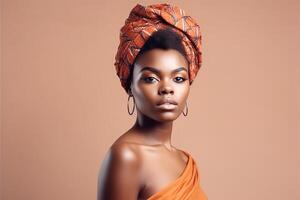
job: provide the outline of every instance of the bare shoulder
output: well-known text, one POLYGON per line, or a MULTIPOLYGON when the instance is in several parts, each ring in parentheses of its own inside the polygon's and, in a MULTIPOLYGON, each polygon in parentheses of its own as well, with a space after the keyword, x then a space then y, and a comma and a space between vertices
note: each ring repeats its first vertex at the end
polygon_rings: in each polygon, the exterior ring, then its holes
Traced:
POLYGON ((127 199, 136 199, 140 188, 140 179, 139 175, 140 161, 139 154, 134 145, 131 145, 127 143, 119 142, 113 144, 109 149, 102 163, 100 172, 98 180, 98 200, 107 199, 111 200, 124 198, 127 199))
POLYGON ((114 160, 117 162, 126 163, 124 164, 138 165, 139 157, 139 153, 136 147, 135 146, 125 142, 117 142, 119 143, 114 143, 110 148, 108 152, 108 156, 109 156, 114 160))
POLYGON ((176 151, 178 152, 185 163, 187 162, 190 155, 190 153, 186 151, 175 147, 176 151))

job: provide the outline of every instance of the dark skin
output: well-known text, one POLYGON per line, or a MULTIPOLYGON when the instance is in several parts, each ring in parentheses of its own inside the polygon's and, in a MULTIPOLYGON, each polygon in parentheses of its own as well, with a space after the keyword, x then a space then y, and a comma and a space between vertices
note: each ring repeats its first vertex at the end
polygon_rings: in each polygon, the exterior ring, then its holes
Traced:
POLYGON ((98 183, 98 200, 118 200, 122 199, 127 200, 146 199, 156 193, 179 177, 185 168, 188 158, 186 154, 172 145, 171 141, 173 121, 179 117, 184 109, 190 88, 188 73, 188 63, 184 56, 176 50, 171 49, 167 50, 157 49, 152 49, 139 56, 134 65, 133 77, 130 89, 127 93, 132 95, 135 99, 137 116, 135 124, 126 132, 118 138, 110 148, 104 159, 100 172, 98 183), (161 100, 168 98, 175 100, 177 104, 174 109, 162 108, 157 105, 161 100))

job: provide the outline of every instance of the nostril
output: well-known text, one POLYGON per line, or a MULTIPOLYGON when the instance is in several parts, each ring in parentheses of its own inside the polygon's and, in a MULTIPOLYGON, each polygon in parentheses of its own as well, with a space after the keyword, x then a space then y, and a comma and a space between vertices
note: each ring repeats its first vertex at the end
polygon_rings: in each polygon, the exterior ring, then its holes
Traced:
POLYGON ((170 93, 173 94, 174 92, 174 90, 170 87, 164 87, 160 89, 159 93, 166 94, 170 93))
POLYGON ((164 90, 158 93, 163 94, 170 94, 168 93, 173 94, 174 94, 174 91, 172 90, 164 90))

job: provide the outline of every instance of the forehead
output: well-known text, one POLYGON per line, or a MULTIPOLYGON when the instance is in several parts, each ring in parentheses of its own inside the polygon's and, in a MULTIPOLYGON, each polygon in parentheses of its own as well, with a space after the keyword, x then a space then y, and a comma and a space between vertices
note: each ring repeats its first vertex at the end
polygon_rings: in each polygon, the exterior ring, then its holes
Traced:
POLYGON ((171 71, 179 67, 183 67, 187 69, 188 69, 188 64, 185 57, 179 52, 177 50, 171 49, 166 50, 160 49, 153 49, 144 53, 140 56, 139 57, 135 63, 134 71, 135 70, 139 70, 147 66, 155 68, 161 71, 171 71))

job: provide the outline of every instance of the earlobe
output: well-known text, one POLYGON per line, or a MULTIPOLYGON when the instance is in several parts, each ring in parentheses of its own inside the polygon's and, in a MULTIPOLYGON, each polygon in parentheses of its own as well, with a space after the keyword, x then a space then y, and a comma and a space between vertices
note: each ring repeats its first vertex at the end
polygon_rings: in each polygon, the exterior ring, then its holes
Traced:
POLYGON ((134 95, 132 94, 131 85, 128 89, 128 93, 127 91, 128 95, 134 95))

